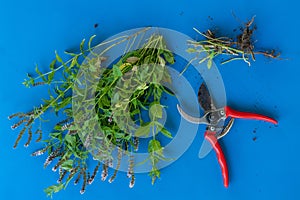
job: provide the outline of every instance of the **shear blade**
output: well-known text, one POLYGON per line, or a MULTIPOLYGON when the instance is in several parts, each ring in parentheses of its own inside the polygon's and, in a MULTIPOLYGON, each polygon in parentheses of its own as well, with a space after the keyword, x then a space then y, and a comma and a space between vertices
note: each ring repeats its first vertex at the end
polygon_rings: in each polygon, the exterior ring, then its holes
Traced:
POLYGON ((204 120, 206 119, 202 117, 202 118, 193 117, 188 114, 185 112, 184 112, 182 108, 177 104, 177 109, 181 116, 186 120, 191 123, 198 124, 208 124, 207 120, 204 120))
POLYGON ((215 107, 213 101, 211 97, 208 89, 204 82, 203 82, 199 88, 198 93, 198 101, 200 105, 205 112, 207 112, 211 110, 215 109, 215 107))

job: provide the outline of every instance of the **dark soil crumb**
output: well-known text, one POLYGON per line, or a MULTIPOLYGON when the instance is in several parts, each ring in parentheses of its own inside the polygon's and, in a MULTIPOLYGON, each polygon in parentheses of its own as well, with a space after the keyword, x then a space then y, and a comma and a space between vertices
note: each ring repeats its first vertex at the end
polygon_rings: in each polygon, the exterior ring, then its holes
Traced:
POLYGON ((94 28, 97 28, 98 27, 98 23, 95 23, 94 26, 94 28))
POLYGON ((254 135, 257 131, 256 127, 253 131, 254 135))
POLYGON ((208 19, 212 21, 213 21, 213 18, 210 16, 208 16, 208 19))
POLYGON ((255 141, 257 140, 257 137, 253 137, 252 140, 255 141))

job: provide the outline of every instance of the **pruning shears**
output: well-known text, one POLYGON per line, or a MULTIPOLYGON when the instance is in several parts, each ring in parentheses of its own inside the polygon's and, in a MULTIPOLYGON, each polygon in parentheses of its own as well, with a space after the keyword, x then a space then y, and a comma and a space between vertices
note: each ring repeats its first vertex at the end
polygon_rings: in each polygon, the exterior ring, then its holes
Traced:
POLYGON ((213 148, 217 156, 218 161, 222 171, 224 186, 227 188, 229 184, 228 168, 224 154, 218 140, 227 134, 233 125, 234 119, 238 118, 243 119, 250 119, 261 120, 275 124, 279 123, 276 120, 266 116, 254 113, 246 112, 242 112, 235 110, 228 106, 223 107, 217 109, 214 105, 213 101, 205 84, 203 82, 199 89, 198 94, 198 100, 200 105, 205 112, 204 116, 200 117, 193 117, 183 111, 183 109, 177 104, 177 108, 181 116, 186 120, 192 123, 197 124, 206 124, 207 126, 206 130, 204 135, 206 140, 202 145, 199 152, 199 157, 202 158, 209 153, 213 148), (230 117, 230 120, 226 126, 224 126, 225 120, 230 117))

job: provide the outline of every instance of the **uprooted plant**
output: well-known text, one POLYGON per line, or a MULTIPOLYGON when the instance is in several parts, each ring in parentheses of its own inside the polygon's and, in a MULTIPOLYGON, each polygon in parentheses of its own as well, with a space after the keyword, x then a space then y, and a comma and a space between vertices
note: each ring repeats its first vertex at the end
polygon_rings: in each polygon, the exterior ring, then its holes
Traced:
POLYGON ((58 183, 46 188, 45 192, 50 196, 66 187, 73 179, 75 184, 82 182, 80 193, 84 193, 87 185, 93 182, 102 164, 101 180, 105 181, 109 175, 108 171, 112 164, 112 159, 117 159, 117 163, 109 180, 110 184, 116 177, 122 157, 126 154, 129 158, 128 175, 130 179, 129 186, 133 187, 135 182, 134 169, 134 158, 133 151, 137 151, 139 143, 139 137, 150 134, 152 138, 148 143, 149 158, 146 160, 151 163, 152 169, 149 175, 152 177, 152 184, 161 174, 156 164, 160 161, 165 159, 162 146, 155 135, 162 134, 169 138, 173 138, 170 133, 159 121, 162 117, 162 110, 164 106, 160 104, 162 93, 172 93, 159 83, 157 79, 166 82, 171 82, 170 76, 165 67, 166 63, 173 64, 174 60, 173 54, 168 50, 161 35, 155 34, 148 38, 143 45, 135 50, 128 48, 125 52, 112 67, 105 66, 107 52, 122 43, 128 42, 130 48, 136 40, 137 36, 147 31, 147 28, 128 36, 124 36, 92 47, 94 36, 90 38, 86 50, 84 39, 80 45, 80 53, 66 53, 71 58, 65 62, 56 52, 56 58, 51 62, 49 72, 44 73, 36 66, 36 77, 29 75, 23 84, 27 87, 32 87, 49 85, 49 99, 43 100, 43 104, 26 113, 18 113, 11 115, 9 119, 17 118, 19 120, 13 125, 12 129, 22 128, 13 147, 16 148, 27 130, 28 139, 25 145, 27 147, 36 134, 37 140, 44 147, 32 153, 32 157, 48 153, 44 166, 53 165, 52 170, 59 172, 58 183), (42 132, 42 126, 45 122, 44 115, 48 110, 53 110, 61 121, 56 124, 51 133, 42 132), (149 110, 150 116, 150 121, 145 121, 142 114, 142 110, 149 110), (94 50, 102 45, 109 45, 100 52, 95 54, 94 50), (90 99, 86 94, 90 91, 95 91, 95 99, 90 99), (97 86, 88 84, 90 79, 97 80, 97 86), (117 158, 112 157, 113 147, 118 151, 117 158), (121 82, 124 87, 115 92, 115 88, 121 82), (94 158, 93 169, 89 165, 91 161, 87 162, 90 158, 94 158), (76 104, 75 98, 81 98, 81 105, 76 104), (90 112, 96 113, 94 118, 89 119, 90 112), (124 120, 132 120, 134 124, 124 122, 124 120), (37 130, 33 130, 36 124, 40 125, 37 130), (96 125, 101 129, 96 131, 96 125), (121 120, 125 124, 118 124, 121 120))
POLYGON ((195 28, 194 29, 197 33, 204 37, 204 39, 199 41, 188 41, 188 43, 191 47, 186 50, 190 53, 196 53, 195 60, 199 59, 199 63, 207 62, 208 69, 212 66, 213 59, 221 55, 228 57, 226 60, 220 63, 223 64, 236 60, 242 60, 250 66, 251 64, 251 58, 254 62, 256 59, 256 55, 262 55, 269 58, 279 58, 279 53, 274 50, 266 51, 256 49, 254 44, 253 35, 256 28, 253 24, 255 16, 251 20, 244 24, 244 26, 240 28, 240 32, 235 38, 231 38, 226 36, 216 36, 216 33, 208 29, 204 34, 195 28))

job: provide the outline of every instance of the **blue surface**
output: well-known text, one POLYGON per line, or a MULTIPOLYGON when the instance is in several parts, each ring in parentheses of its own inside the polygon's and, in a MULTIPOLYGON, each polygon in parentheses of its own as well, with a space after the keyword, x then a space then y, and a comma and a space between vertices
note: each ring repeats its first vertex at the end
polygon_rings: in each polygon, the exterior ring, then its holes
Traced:
POLYGON ((242 20, 250 19, 255 13, 258 29, 256 33, 257 43, 260 47, 280 48, 283 57, 289 60, 272 61, 259 57, 250 68, 240 61, 220 66, 226 88, 228 104, 235 108, 268 114, 280 120, 278 127, 257 121, 237 120, 231 132, 222 141, 229 165, 231 182, 228 190, 223 187, 219 166, 213 153, 201 161, 197 157, 201 136, 198 135, 190 148, 180 159, 170 166, 162 170, 162 178, 152 187, 148 175, 138 175, 134 189, 129 189, 127 177, 119 175, 114 184, 102 183, 98 178, 83 196, 79 194, 79 187, 71 186, 53 197, 57 200, 70 199, 150 199, 287 199, 299 199, 300 164, 298 143, 300 136, 297 124, 299 123, 298 114, 299 86, 297 82, 300 73, 298 40, 300 23, 299 5, 298 1, 264 1, 260 0, 244 1, 188 1, 138 1, 71 1, 18 1, 14 0, 8 1, 0 0, 0 23, 1 27, 0 38, 1 80, 0 145, 0 175, 1 179, 0 198, 13 200, 22 199, 47 199, 42 189, 56 182, 57 178, 50 169, 43 170, 43 159, 28 156, 37 146, 32 146, 27 149, 20 147, 13 151, 12 147, 17 134, 10 129, 11 122, 6 119, 8 115, 17 111, 25 111, 41 102, 41 98, 46 96, 47 92, 38 88, 29 90, 21 85, 26 72, 32 71, 35 63, 46 66, 52 60, 54 50, 63 51, 77 46, 81 39, 97 34, 101 40, 118 32, 132 28, 151 25, 175 29, 196 39, 196 34, 191 27, 196 27, 203 30, 213 24, 229 32, 241 24, 232 17, 231 10, 242 20), (99 24, 98 28, 92 27, 95 23, 99 24), (209 20, 208 16, 213 17, 213 21, 209 20), (251 139, 257 137, 256 142, 251 139))

